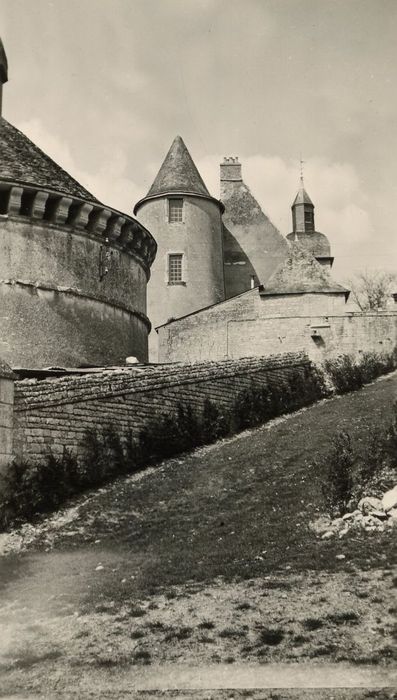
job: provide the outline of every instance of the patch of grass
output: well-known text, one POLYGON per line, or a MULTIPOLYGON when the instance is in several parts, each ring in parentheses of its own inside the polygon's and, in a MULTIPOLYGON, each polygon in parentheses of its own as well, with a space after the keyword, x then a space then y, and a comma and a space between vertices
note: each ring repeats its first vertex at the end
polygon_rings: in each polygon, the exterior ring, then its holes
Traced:
POLYGON ((283 641, 285 635, 282 629, 276 628, 262 628, 259 633, 259 643, 269 646, 275 646, 279 644, 283 641))
POLYGON ((327 614, 327 619, 335 624, 353 623, 353 624, 358 622, 360 616, 355 611, 351 610, 345 611, 338 611, 334 613, 327 614))
POLYGON ((303 622, 302 624, 305 629, 309 631, 314 631, 319 629, 323 627, 324 623, 324 621, 319 618, 306 618, 303 622))
POLYGON ((270 589, 271 590, 275 590, 279 589, 284 590, 291 590, 292 588, 292 583, 288 581, 275 579, 273 580, 269 580, 264 582, 264 588, 270 589))
POLYGON ((145 664, 150 664, 151 662, 151 653, 146 650, 137 650, 133 655, 133 660, 136 661, 141 662, 145 664))
POLYGON ((243 602, 236 605, 236 610, 244 611, 252 609, 252 607, 250 603, 246 602, 243 602))
POLYGON ((147 614, 147 612, 144 608, 138 607, 134 607, 129 610, 128 615, 133 618, 142 617, 147 614))
POLYGON ((204 634, 200 636, 199 635, 198 642, 202 643, 209 644, 215 643, 215 639, 212 637, 207 636, 209 635, 204 635, 204 634))
POLYGON ((219 632, 218 636, 221 638, 237 638, 242 637, 246 635, 246 630, 239 629, 235 629, 230 627, 229 628, 225 628, 219 632))
POLYGON ((204 620, 198 624, 198 628, 210 630, 215 628, 215 624, 211 621, 204 620))
POLYGON ((145 632, 142 630, 138 629, 132 631, 130 637, 131 635, 131 639, 139 639, 144 637, 145 636, 145 632))
POLYGON ((325 656, 333 654, 336 650, 337 649, 336 645, 330 643, 328 644, 320 645, 320 646, 313 648, 310 649, 308 653, 309 657, 314 658, 321 656, 325 656))
POLYGON ((311 641, 310 638, 304 635, 297 634, 292 637, 292 642, 298 646, 311 641))
POLYGON ((192 634, 194 630, 190 627, 186 626, 178 629, 177 628, 168 633, 165 638, 165 641, 170 641, 175 640, 180 641, 188 639, 192 634))
POLYGON ((51 650, 47 652, 43 652, 42 654, 36 654, 29 650, 24 650, 19 656, 12 664, 13 668, 23 669, 27 669, 39 663, 56 660, 62 656, 61 652, 57 650, 51 650))

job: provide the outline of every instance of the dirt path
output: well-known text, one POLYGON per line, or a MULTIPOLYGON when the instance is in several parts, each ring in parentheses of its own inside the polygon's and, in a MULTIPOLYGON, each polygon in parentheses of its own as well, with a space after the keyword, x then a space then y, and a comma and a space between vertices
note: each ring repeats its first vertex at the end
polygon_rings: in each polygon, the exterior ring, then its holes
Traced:
POLYGON ((321 476, 311 465, 311 459, 325 450, 337 427, 349 427, 357 440, 364 438, 369 424, 386 422, 397 386, 396 375, 349 396, 325 402, 273 424, 207 448, 84 497, 69 510, 34 528, 25 528, 23 542, 17 533, 7 540, 15 551, 0 559, 0 697, 19 692, 21 697, 131 697, 128 692, 167 686, 173 673, 181 688, 253 687, 284 687, 282 679, 312 687, 313 682, 362 687, 380 688, 391 683, 390 669, 395 649, 392 625, 396 613, 392 567, 395 550, 395 532, 352 534, 343 539, 319 540, 307 525, 318 513, 321 476))

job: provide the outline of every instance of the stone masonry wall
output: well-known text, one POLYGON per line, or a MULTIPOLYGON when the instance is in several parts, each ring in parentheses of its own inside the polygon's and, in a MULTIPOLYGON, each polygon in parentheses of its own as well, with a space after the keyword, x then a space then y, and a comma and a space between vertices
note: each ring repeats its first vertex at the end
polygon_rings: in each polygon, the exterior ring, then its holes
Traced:
POLYGON ((299 351, 306 352, 315 363, 344 353, 356 356, 368 351, 391 352, 397 343, 397 311, 362 313, 345 312, 344 294, 292 294, 272 298, 261 297, 258 288, 237 297, 159 328, 160 362, 187 362, 243 358, 247 356, 264 356, 299 351))
POLYGON ((14 437, 14 449, 16 456, 36 463, 42 461, 50 450, 55 454, 62 454, 63 448, 67 447, 79 456, 83 454, 82 442, 86 428, 94 428, 100 431, 113 423, 121 433, 126 435, 130 429, 137 438, 143 427, 149 426, 156 417, 175 411, 179 403, 190 403, 197 411, 201 409, 206 398, 210 399, 220 407, 232 407, 237 392, 250 385, 251 381, 264 384, 269 377, 282 380, 298 367, 303 373, 310 363, 307 357, 302 352, 276 357, 262 357, 187 365, 150 366, 137 368, 123 368, 79 376, 68 376, 56 379, 16 381, 15 386, 14 437))

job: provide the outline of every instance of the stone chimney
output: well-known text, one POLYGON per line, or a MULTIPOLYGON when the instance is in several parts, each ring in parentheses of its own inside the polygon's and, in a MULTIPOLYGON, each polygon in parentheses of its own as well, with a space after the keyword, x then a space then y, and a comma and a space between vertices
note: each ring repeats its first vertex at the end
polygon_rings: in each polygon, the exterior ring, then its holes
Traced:
POLYGON ((220 193, 221 201, 230 192, 230 188, 233 187, 234 183, 238 183, 242 182, 241 168, 241 164, 239 161, 237 156, 224 157, 223 161, 220 165, 220 193))
POLYGON ((0 117, 2 114, 2 91, 3 85, 8 79, 8 66, 7 59, 3 44, 0 37, 0 117))

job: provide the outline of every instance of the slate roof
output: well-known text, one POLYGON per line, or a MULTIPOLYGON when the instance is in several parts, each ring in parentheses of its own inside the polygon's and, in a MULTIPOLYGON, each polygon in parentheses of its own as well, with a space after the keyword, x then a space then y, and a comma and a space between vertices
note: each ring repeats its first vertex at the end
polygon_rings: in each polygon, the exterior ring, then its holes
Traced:
POLYGON ((198 194, 202 196, 211 197, 197 169, 183 140, 180 136, 176 136, 154 181, 147 195, 147 197, 173 192, 180 193, 198 194))
POLYGON ((306 250, 298 243, 294 242, 290 246, 289 254, 285 261, 277 268, 264 287, 260 295, 270 296, 299 293, 344 293, 347 299, 349 294, 348 290, 334 281, 331 277, 326 269, 315 259, 311 253, 306 250))
POLYGON ((315 257, 330 257, 331 251, 329 240, 325 235, 317 231, 309 232, 303 232, 299 231, 287 234, 286 238, 290 241, 294 241, 299 243, 315 257))
POLYGON ((88 200, 94 202, 99 201, 48 156, 26 136, 3 118, 0 118, 0 180, 14 182, 20 184, 36 186, 63 194, 88 200))
POLYGON ((293 203, 292 207, 299 204, 308 204, 314 206, 309 196, 304 188, 305 187, 301 187, 298 192, 293 203))

